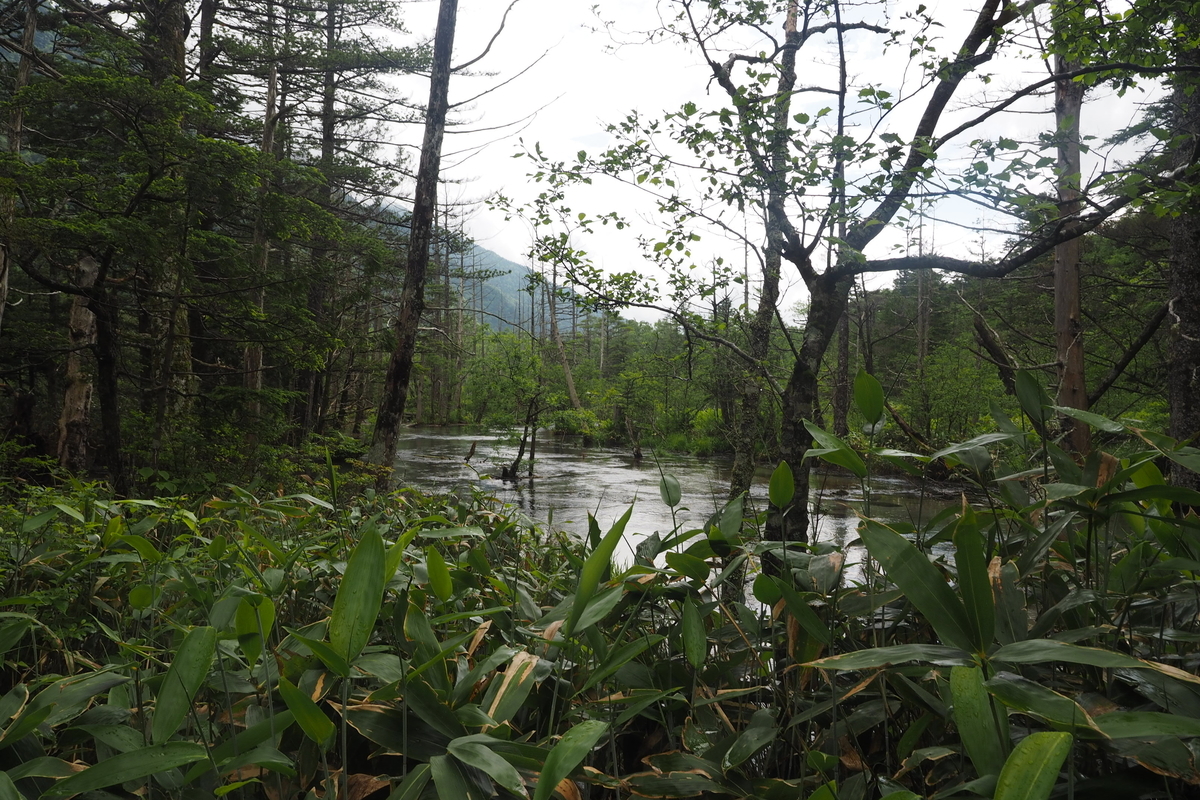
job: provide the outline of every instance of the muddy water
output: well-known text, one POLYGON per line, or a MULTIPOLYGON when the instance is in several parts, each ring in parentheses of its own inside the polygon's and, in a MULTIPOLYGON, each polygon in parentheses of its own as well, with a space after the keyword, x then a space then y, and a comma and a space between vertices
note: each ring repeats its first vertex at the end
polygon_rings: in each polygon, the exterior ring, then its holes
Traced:
MULTIPOLYGON (((517 445, 488 434, 439 428, 410 428, 402 437, 396 473, 401 484, 444 493, 476 487, 521 511, 533 521, 581 535, 587 532, 587 514, 593 514, 604 531, 633 504, 633 512, 626 529, 626 548, 632 548, 644 536, 657 531, 665 534, 681 523, 685 529, 699 527, 725 503, 731 460, 645 451, 645 457, 637 461, 629 451, 605 447, 582 447, 578 442, 539 437, 533 480, 528 479, 528 464, 523 464, 518 482, 499 480, 500 464, 511 464, 517 445), (676 476, 684 497, 673 513, 660 499, 659 484, 662 473, 676 476), (475 451, 469 464, 465 461, 474 443, 475 451)), ((855 539, 858 513, 864 510, 864 497, 858 481, 838 474, 813 474, 810 500, 814 505, 814 539, 845 546, 855 539)), ((946 500, 931 500, 914 484, 902 478, 877 477, 872 480, 871 515, 885 522, 911 522, 926 521, 945 506, 946 500)), ((757 475, 750 499, 755 508, 765 508, 769 470, 757 475)))

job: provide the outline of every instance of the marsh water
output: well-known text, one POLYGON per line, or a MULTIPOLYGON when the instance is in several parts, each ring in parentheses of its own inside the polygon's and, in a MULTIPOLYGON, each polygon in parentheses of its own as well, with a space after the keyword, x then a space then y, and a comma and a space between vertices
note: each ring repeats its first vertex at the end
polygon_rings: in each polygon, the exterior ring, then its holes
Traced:
MULTIPOLYGON (((438 492, 462 491, 477 488, 524 513, 530 520, 580 535, 586 534, 588 513, 595 516, 602 530, 606 530, 633 504, 633 512, 626 529, 626 548, 632 548, 642 537, 656 531, 665 534, 681 522, 687 528, 699 527, 724 504, 732 462, 728 458, 645 451, 643 459, 635 459, 631 451, 607 447, 585 447, 576 440, 559 440, 544 432, 538 437, 533 477, 528 479, 528 462, 522 464, 519 481, 500 481, 501 464, 512 464, 518 444, 490 433, 441 428, 409 428, 402 436, 395 474, 401 484, 438 492), (660 500, 659 483, 663 473, 675 476, 682 489, 682 501, 673 511, 660 500)), ((864 499, 860 482, 848 475, 820 472, 812 475, 810 499, 816 510, 813 517, 814 539, 844 546, 853 540, 864 499)), ((948 497, 933 497, 906 478, 879 476, 872 478, 871 515, 881 521, 917 523, 928 519, 947 505, 948 497)), ((749 499, 756 509, 765 507, 770 471, 759 471, 749 499)))

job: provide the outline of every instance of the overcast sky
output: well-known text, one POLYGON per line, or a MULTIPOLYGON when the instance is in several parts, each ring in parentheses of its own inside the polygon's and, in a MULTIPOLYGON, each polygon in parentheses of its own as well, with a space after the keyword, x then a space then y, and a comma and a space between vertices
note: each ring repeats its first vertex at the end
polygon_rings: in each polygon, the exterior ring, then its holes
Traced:
MULTIPOLYGON (((452 79, 451 102, 461 103, 492 87, 492 91, 459 109, 457 132, 446 137, 442 175, 456 183, 448 190, 451 201, 481 201, 499 191, 521 203, 534 197, 541 188, 527 178, 529 162, 512 157, 520 149, 519 138, 563 159, 582 149, 595 152, 609 142, 604 124, 622 119, 632 108, 652 116, 690 100, 704 103, 709 71, 695 53, 668 42, 638 44, 638 32, 654 28, 658 20, 655 0, 519 0, 509 15, 506 28, 476 71, 494 74, 452 79), (592 6, 617 25, 613 31, 603 30, 592 6)), ((912 86, 917 77, 902 47, 884 54, 874 33, 847 37, 851 75, 912 86)), ((532 232, 520 221, 508 222, 480 202, 469 214, 468 230, 480 245, 524 264, 532 232)), ((480 53, 496 30, 508 0, 460 0, 454 62, 459 63, 480 53)), ((997 78, 988 86, 964 84, 949 113, 951 119, 978 113, 973 102, 1048 74, 1040 58, 989 63, 997 78)), ((1144 96, 1135 91, 1122 100, 1108 94, 1091 97, 1083 116, 1085 129, 1105 134, 1134 120, 1144 96)), ((1025 113, 996 119, 981 135, 1032 139, 1054 121, 1049 115, 1031 113, 1050 108, 1047 99, 1033 99, 1020 107, 1025 113)), ((615 270, 635 269, 641 260, 631 238, 603 228, 601 236, 584 244, 599 265, 615 270)), ((960 227, 930 222, 926 229, 926 246, 953 256, 978 255, 980 235, 960 227)), ((637 199, 615 188, 596 187, 574 195, 575 208, 595 212, 617 209, 639 217, 637 199)), ((963 3, 927 2, 942 23, 942 50, 959 41, 974 15, 963 3)), ((437 0, 406 3, 405 15, 412 33, 431 37, 436 18, 437 0)), ((934 213, 966 225, 987 221, 985 209, 960 204, 934 213)), ((742 246, 707 235, 701 250, 740 264, 742 246)), ((814 62, 808 48, 802 53, 801 80, 815 84, 829 66, 814 62)), ((903 230, 880 237, 869 254, 879 257, 904 244, 903 230)), ((923 100, 920 96, 909 110, 895 113, 890 123, 904 136, 923 100)), ((810 95, 796 99, 798 108, 833 102, 828 96, 810 95)), ((796 278, 786 302, 803 301, 796 278)), ((414 85, 412 99, 424 101, 428 88, 414 85)), ((947 152, 940 161, 971 158, 969 153, 947 152)), ((915 4, 893 3, 893 14, 915 4)), ((1000 237, 993 237, 991 246, 999 248, 1000 237)))

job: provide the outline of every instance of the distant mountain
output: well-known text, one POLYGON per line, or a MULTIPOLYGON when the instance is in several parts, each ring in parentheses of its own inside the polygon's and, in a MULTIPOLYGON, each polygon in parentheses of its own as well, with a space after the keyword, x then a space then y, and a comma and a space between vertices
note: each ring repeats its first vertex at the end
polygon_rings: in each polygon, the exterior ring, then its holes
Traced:
MULTIPOLYGON (((457 290, 461 278, 462 306, 483 311, 482 321, 495 330, 512 330, 518 325, 529 330, 532 300, 528 289, 533 271, 527 266, 516 263, 478 245, 472 245, 466 253, 451 256, 451 283, 457 290), (472 276, 486 276, 481 279, 472 276)), ((560 325, 570 319, 572 310, 569 303, 561 302, 558 311, 560 325)), ((542 323, 541 300, 539 292, 538 325, 542 323)))

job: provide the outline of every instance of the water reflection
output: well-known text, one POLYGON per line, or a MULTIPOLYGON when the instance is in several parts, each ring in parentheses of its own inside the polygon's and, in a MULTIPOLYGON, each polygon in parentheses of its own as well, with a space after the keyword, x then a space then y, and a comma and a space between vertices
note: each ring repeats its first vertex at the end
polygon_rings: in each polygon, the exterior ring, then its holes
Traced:
MULTIPOLYGON (((532 520, 579 535, 586 534, 588 512, 595 516, 602 530, 606 530, 633 504, 633 512, 626 530, 627 558, 641 538, 653 532, 667 533, 679 523, 690 529, 701 525, 725 503, 731 464, 729 459, 646 452, 646 458, 636 460, 630 451, 606 447, 582 447, 578 442, 538 438, 533 480, 527 480, 528 464, 522 465, 519 482, 499 481, 500 464, 510 464, 516 453, 517 445, 484 433, 435 428, 411 428, 402 436, 395 472, 400 483, 435 492, 468 491, 475 487, 520 510, 532 520), (682 488, 682 502, 673 511, 660 500, 659 485, 661 473, 674 474, 682 488), (471 464, 464 461, 475 444, 471 464)), ((816 539, 845 547, 855 539, 859 513, 866 507, 858 481, 845 475, 818 473, 813 476, 811 498, 815 508, 812 529, 816 539)), ((904 478, 874 478, 870 512, 884 522, 917 524, 928 519, 946 504, 932 501, 904 478)), ((765 508, 769 470, 757 474, 750 498, 752 508, 765 508)))

